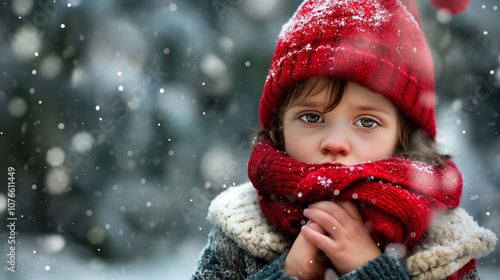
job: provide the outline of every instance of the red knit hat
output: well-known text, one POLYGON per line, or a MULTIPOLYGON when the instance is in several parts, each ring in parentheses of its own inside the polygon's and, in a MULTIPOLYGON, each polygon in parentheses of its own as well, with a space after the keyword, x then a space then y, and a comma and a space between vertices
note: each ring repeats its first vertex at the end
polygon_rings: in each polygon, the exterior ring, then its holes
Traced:
MULTIPOLYGON (((277 46, 266 83, 260 105, 260 120, 263 128, 269 128, 277 119, 278 108, 284 96, 293 85, 312 77, 324 77, 343 78, 361 85, 386 97, 417 124, 426 130, 431 138, 435 138, 436 128, 434 112, 435 86, 432 59, 429 48, 423 34, 417 8, 414 0, 305 0, 291 19, 284 26, 279 36, 277 46)), ((431 0, 436 7, 454 13, 464 10, 470 0, 431 0)))

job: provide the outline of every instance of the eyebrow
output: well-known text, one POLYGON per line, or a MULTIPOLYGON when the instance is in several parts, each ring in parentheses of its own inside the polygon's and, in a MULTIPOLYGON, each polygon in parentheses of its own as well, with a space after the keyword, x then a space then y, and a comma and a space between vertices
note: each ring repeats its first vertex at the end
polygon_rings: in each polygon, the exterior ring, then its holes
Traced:
POLYGON ((391 115, 391 113, 383 108, 379 106, 379 107, 371 105, 357 105, 353 106, 354 111, 355 110, 366 111, 375 111, 383 113, 389 115, 391 115))
POLYGON ((289 108, 298 107, 306 107, 308 108, 313 107, 311 108, 320 107, 324 107, 324 102, 315 101, 307 100, 303 100, 301 101, 297 101, 292 103, 289 107, 289 108))

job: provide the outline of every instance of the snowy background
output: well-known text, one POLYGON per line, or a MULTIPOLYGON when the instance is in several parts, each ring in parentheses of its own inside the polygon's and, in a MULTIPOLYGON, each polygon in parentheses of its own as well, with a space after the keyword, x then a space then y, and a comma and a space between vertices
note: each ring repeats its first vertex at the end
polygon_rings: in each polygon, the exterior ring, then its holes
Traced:
MULTIPOLYGON (((16 169, 16 273, 6 272, 8 227, 0 226, 1 279, 187 279, 206 241, 210 226, 205 219, 209 202, 225 187, 246 182, 246 164, 249 154, 248 136, 258 127, 258 104, 274 50, 277 34, 299 4, 299 0, 150 0, 146 1, 120 0, 99 1, 67 0, 3 0, 0 10, 0 180, 6 186, 8 166, 16 169)), ((453 18, 436 11, 427 0, 418 2, 424 27, 435 61, 438 96, 438 137, 445 150, 454 154, 466 181, 462 204, 480 223, 500 235, 500 136, 500 3, 496 0, 473 0, 467 11, 453 18)), ((494 253, 478 262, 485 279, 496 279, 500 271, 498 246, 494 253)), ((0 188, 0 219, 7 225, 7 187, 0 188)))

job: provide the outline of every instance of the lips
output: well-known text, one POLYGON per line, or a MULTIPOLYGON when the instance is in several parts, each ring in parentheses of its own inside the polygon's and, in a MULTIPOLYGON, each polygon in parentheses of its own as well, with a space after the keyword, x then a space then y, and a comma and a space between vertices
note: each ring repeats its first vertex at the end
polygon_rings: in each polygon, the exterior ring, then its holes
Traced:
POLYGON ((345 165, 339 162, 325 162, 327 163, 323 163, 323 165, 334 166, 345 166, 345 165))

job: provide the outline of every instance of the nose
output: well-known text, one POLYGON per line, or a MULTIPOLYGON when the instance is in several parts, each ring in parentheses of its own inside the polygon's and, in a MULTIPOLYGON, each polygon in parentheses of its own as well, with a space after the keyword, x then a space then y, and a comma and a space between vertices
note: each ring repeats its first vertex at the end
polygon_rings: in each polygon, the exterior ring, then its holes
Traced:
POLYGON ((342 127, 342 124, 337 126, 331 126, 325 129, 325 134, 320 145, 320 149, 323 154, 330 154, 346 156, 350 153, 351 146, 350 145, 348 131, 342 127))

